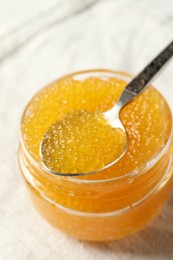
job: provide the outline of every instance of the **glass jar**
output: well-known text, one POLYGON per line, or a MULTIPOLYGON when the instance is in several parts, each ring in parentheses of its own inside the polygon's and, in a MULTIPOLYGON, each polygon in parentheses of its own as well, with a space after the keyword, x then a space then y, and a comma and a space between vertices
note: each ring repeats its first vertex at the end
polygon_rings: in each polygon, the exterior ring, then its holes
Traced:
MULTIPOLYGON (((109 179, 99 180, 88 180, 77 177, 63 177, 51 174, 43 169, 41 165, 29 153, 24 143, 22 130, 21 129, 19 152, 19 163, 21 171, 32 198, 34 205, 43 217, 56 227, 73 237, 85 240, 94 241, 103 241, 121 238, 137 231, 144 227, 149 222, 158 215, 167 200, 172 181, 173 163, 173 154, 172 117, 169 108, 165 117, 168 127, 166 144, 159 152, 136 171, 128 172, 124 175, 109 179), (87 204, 87 210, 83 210, 83 204, 87 204), (96 206, 94 212, 92 205, 96 206), (99 205, 102 205, 100 209, 99 205)), ((70 75, 80 80, 93 76, 101 77, 101 78, 114 76, 129 82, 131 78, 129 75, 121 72, 116 72, 105 70, 97 70, 93 71, 84 71, 70 75)), ((27 106, 22 117, 21 125, 27 112, 27 106)))

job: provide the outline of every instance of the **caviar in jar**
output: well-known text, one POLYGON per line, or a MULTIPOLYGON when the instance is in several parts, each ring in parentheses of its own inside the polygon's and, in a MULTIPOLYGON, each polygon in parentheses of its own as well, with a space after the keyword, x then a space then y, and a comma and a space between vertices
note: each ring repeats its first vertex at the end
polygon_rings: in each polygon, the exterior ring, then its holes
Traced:
MULTIPOLYGON (((45 218, 55 226, 72 236, 82 239, 98 241, 121 238, 142 228, 158 214, 165 203, 171 186, 172 178, 172 119, 170 110, 165 100, 157 90, 151 86, 121 110, 120 118, 128 134, 129 142, 127 152, 116 164, 94 174, 77 177, 65 177, 53 175, 42 168, 39 150, 44 135, 51 125, 61 120, 68 113, 74 111, 101 112, 109 110, 117 101, 126 85, 130 80, 130 76, 120 72, 104 71, 88 71, 70 75, 60 79, 39 91, 32 99, 25 109, 21 123, 21 142, 19 150, 19 161, 22 172, 36 207, 45 218)), ((70 157, 69 162, 73 160, 73 164, 67 163, 62 170, 63 164, 59 163, 59 171, 75 172, 75 165, 84 172, 90 171, 96 165, 102 165, 110 154, 104 153, 100 157, 97 151, 97 143, 93 143, 93 149, 86 150, 86 155, 80 158, 80 150, 72 154, 70 150, 63 150, 62 159, 70 157)), ((107 144, 111 142, 110 136, 105 134, 107 144)), ((73 144, 82 140, 75 138, 73 144)), ((64 140, 68 142, 68 136, 64 135, 64 140)), ((91 132, 86 137, 90 138, 91 132)))

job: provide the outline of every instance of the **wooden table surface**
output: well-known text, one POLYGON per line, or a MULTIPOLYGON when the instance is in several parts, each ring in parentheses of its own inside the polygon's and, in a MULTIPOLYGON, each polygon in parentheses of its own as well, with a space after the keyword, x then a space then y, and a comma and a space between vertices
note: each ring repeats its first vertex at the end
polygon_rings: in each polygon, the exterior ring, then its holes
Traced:
MULTIPOLYGON (((150 225, 138 233, 122 240, 104 243, 88 243, 75 240, 56 230, 43 220, 34 209, 30 201, 19 171, 17 160, 17 151, 19 139, 19 124, 21 114, 26 104, 36 91, 49 82, 60 76, 77 70, 97 68, 106 68, 125 71, 135 74, 160 50, 173 38, 173 0, 167 0, 121 0, 67 0, 63 1, 29 0, 0 0, 0 138, 1 142, 0 155, 1 176, 0 187, 0 259, 17 260, 37 260, 42 259, 57 260, 81 260, 158 259, 169 260, 173 259, 173 191, 170 197, 166 207, 159 217, 150 225)), ((171 109, 173 109, 173 60, 166 69, 154 83, 169 102, 171 109)))

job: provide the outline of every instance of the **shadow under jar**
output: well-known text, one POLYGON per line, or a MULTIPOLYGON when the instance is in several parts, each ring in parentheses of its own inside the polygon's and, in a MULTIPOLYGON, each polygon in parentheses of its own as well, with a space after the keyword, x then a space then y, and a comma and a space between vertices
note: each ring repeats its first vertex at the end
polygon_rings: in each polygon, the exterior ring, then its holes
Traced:
POLYGON ((139 230, 158 215, 167 200, 172 181, 173 161, 172 115, 166 102, 159 92, 151 86, 143 93, 121 111, 121 119, 127 131, 129 138, 129 145, 127 153, 119 162, 105 170, 92 175, 77 177, 63 177, 51 174, 43 169, 40 161, 39 146, 45 132, 53 122, 62 118, 64 114, 74 109, 78 110, 85 109, 89 111, 106 111, 116 102, 126 84, 131 80, 131 76, 125 73, 106 70, 95 70, 91 71, 83 71, 65 76, 39 91, 28 104, 22 116, 19 152, 19 163, 22 174, 29 190, 34 204, 41 215, 53 225, 73 237, 91 241, 103 241, 121 238, 139 230))

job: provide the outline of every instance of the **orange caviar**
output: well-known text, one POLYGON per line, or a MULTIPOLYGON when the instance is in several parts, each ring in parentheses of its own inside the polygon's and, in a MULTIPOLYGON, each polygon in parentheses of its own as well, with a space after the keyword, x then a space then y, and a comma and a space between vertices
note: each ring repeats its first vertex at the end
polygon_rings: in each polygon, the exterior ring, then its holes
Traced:
MULTIPOLYGON (((166 199, 172 171, 170 164, 171 152, 171 146, 162 154, 163 149, 170 139, 172 123, 169 107, 164 99, 155 88, 151 87, 124 108, 121 113, 121 119, 127 131, 129 142, 127 153, 116 164, 95 174, 79 177, 67 178, 56 176, 44 171, 41 166, 39 148, 45 133, 49 134, 50 126, 63 129, 62 139, 57 141, 66 143, 73 138, 71 149, 77 147, 74 153, 70 153, 70 148, 61 144, 62 149, 56 151, 57 147, 49 135, 49 146, 45 146, 46 154, 48 150, 51 155, 45 158, 49 160, 49 167, 54 170, 69 172, 81 171, 86 172, 100 168, 112 158, 121 143, 119 139, 112 139, 112 135, 106 131, 103 123, 104 146, 99 147, 100 142, 94 144, 94 135, 100 134, 100 128, 81 137, 78 133, 76 136, 66 135, 66 130, 70 121, 68 117, 62 122, 68 113, 74 110, 76 114, 86 111, 87 115, 94 112, 103 112, 109 110, 116 102, 127 83, 125 76, 117 73, 118 77, 112 72, 97 72, 98 76, 91 72, 89 76, 81 79, 79 74, 67 76, 51 84, 36 94, 25 110, 21 125, 22 148, 20 150, 20 162, 22 171, 32 193, 36 206, 51 223, 75 237, 90 240, 104 240, 118 238, 134 232, 143 226, 158 213, 166 199), (157 194, 148 199, 148 205, 146 202, 133 210, 130 210, 157 187, 157 194), (164 188, 159 186, 168 166, 170 167, 164 188), (123 213, 118 216, 109 215, 110 212, 122 211, 128 208, 129 212, 123 213), (80 145, 75 143, 83 144, 88 142, 85 153, 81 155, 80 145), (33 178, 31 183, 24 168, 26 168, 33 178), (61 158, 63 163, 55 161, 57 158, 61 158), (71 222, 71 226, 66 226, 67 221, 71 222), (109 214, 102 217, 98 214, 109 214), (91 216, 84 214, 97 214, 91 216), (152 211, 155 206, 155 212, 152 211), (97 223, 99 218, 101 222, 97 223)), ((83 121, 75 120, 74 126, 78 128, 83 121)), ((94 120, 89 120, 90 126, 94 127, 94 120)))
POLYGON ((122 155, 126 147, 126 134, 121 128, 112 128, 106 121, 101 113, 89 113, 84 110, 78 111, 74 110, 64 116, 61 121, 57 121, 51 125, 44 136, 42 143, 42 160, 49 170, 62 173, 86 173, 102 169, 106 165, 114 161, 122 155))
MULTIPOLYGON (((119 97, 127 82, 122 80, 111 78, 106 80, 92 77, 82 81, 76 80, 72 78, 65 78, 40 91, 34 98, 28 107, 25 116, 22 126, 22 131, 26 148, 34 159, 38 162, 40 161, 39 148, 44 135, 51 125, 63 119, 65 115, 73 110, 81 112, 82 108, 89 112, 102 111, 106 111, 112 107, 119 97)), ((118 174, 121 175, 133 170, 144 163, 157 152, 162 148, 166 140, 166 134, 165 117, 166 103, 156 89, 150 87, 141 95, 123 109, 121 116, 122 121, 127 131, 129 139, 129 148, 127 153, 121 161, 115 165, 116 171, 108 171, 97 174, 102 179, 114 177, 118 174)), ((93 143, 94 138, 92 130, 87 136, 88 140, 84 140, 86 151, 86 155, 80 160, 80 151, 76 151, 71 155, 69 150, 66 151, 66 155, 62 155, 62 145, 66 148, 68 140, 75 138, 72 144, 74 148, 78 141, 83 142, 80 138, 80 133, 75 136, 63 136, 62 144, 54 158, 70 161, 76 159, 76 163, 87 165, 81 168, 84 172, 95 170, 92 165, 94 159, 100 161, 100 164, 104 163, 104 158, 100 158, 101 154, 98 155, 99 148, 93 143), (88 150, 85 142, 89 142, 89 138, 92 138, 93 148, 90 146, 88 150), (70 159, 66 158, 68 155, 70 159)), ((105 132, 105 143, 110 144, 103 152, 106 157, 107 149, 111 149, 109 156, 113 159, 114 144, 112 136, 105 132)), ((64 172, 76 172, 70 163, 64 172)), ((70 127, 69 122, 65 122, 64 128, 70 127)), ((63 121, 60 125, 59 133, 62 130, 63 121)), ((99 129, 96 129, 96 135, 99 136, 99 129)), ((77 121, 79 128, 82 122, 77 121)), ((61 162, 58 170, 61 172, 61 162)), ((56 151, 55 145, 52 149, 56 151)), ((90 124, 94 125, 93 120, 90 124)), ((72 135, 73 130, 69 131, 72 135)), ((49 153, 51 153, 50 148, 49 146, 49 153)), ((88 178, 96 178, 90 176, 88 178)))

